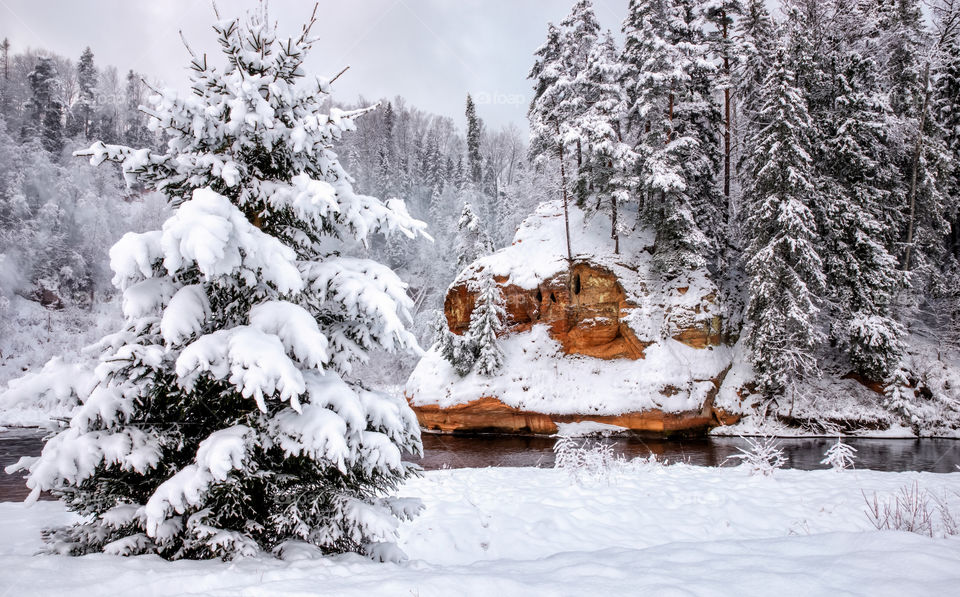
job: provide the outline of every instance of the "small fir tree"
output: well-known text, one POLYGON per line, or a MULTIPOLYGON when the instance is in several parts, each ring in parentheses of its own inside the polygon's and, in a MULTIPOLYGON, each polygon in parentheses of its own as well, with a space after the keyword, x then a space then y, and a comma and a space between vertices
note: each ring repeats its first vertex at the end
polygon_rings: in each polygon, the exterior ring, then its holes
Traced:
POLYGON ((473 345, 476 356, 474 371, 483 376, 492 376, 500 370, 503 364, 504 355, 498 341, 498 335, 502 332, 506 315, 503 295, 492 274, 485 272, 477 284, 475 306, 470 318, 468 333, 469 342, 473 345))
POLYGON ((458 233, 457 244, 457 271, 462 271, 477 259, 490 254, 493 250, 492 242, 489 237, 483 224, 475 213, 470 203, 465 202, 457 226, 458 233))
POLYGON ((840 472, 852 467, 856 458, 857 449, 848 444, 843 443, 841 438, 837 437, 837 442, 830 447, 825 453, 821 463, 828 465, 835 471, 840 472))

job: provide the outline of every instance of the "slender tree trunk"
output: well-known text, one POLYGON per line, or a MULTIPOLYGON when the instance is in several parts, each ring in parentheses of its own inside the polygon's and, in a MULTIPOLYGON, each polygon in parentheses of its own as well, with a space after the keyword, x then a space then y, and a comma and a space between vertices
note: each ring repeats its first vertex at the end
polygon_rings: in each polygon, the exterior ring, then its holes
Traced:
POLYGON ((611 232, 614 243, 614 250, 615 254, 619 255, 619 235, 617 230, 618 220, 618 205, 616 193, 611 194, 611 218, 612 228, 611 232))
MULTIPOLYGON (((725 50, 723 61, 724 70, 727 78, 724 94, 724 195, 728 200, 730 196, 731 160, 731 110, 730 75, 729 52, 725 50)), ((721 22, 723 23, 722 34, 724 41, 728 39, 728 26, 725 12, 721 12, 721 22)))
POLYGON ((669 144, 672 140, 673 130, 673 126, 674 106, 675 98, 673 92, 669 96, 669 103, 668 116, 669 122, 667 142, 669 144))
POLYGON ((909 195, 909 207, 908 226, 903 269, 904 273, 910 270, 912 247, 914 239, 918 171, 923 142, 923 138, 926 116, 930 93, 929 80, 929 63, 927 63, 924 70, 924 99, 922 105, 913 157, 909 195))
MULTIPOLYGON (((557 147, 560 163, 560 168, 564 216, 565 226, 566 244, 568 256, 568 267, 572 270, 572 266, 573 262, 570 235, 568 208, 568 198, 566 177, 564 161, 564 152, 562 143, 558 143, 557 147)), ((560 136, 559 124, 557 124, 557 135, 560 136)))

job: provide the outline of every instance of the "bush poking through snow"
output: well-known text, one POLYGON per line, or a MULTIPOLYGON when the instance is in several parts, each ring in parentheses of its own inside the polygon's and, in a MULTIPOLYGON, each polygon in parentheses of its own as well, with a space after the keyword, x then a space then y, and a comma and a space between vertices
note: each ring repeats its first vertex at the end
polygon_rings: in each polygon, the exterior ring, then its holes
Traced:
POLYGON ((555 468, 566 470, 574 481, 578 483, 588 480, 608 482, 613 468, 624 461, 614 456, 612 445, 606 442, 560 436, 554 446, 555 460, 555 468))
MULTIPOLYGON (((875 492, 870 499, 864 494, 867 505, 866 515, 877 530, 893 530, 909 532, 931 537, 940 536, 946 537, 960 535, 960 522, 957 515, 953 513, 947 494, 937 495, 919 487, 919 483, 915 482, 911 485, 904 485, 895 494, 880 496, 875 492)), ((955 493, 959 498, 960 493, 955 493)))
POLYGON ((729 457, 739 459, 750 468, 752 475, 760 475, 767 476, 772 475, 775 470, 780 468, 787 462, 782 449, 774 436, 753 439, 740 436, 748 445, 750 449, 737 448, 740 453, 729 457))
POLYGON ((830 465, 832 469, 839 472, 852 467, 856 458, 857 449, 848 444, 843 443, 841 438, 838 437, 837 442, 826 451, 823 459, 820 463, 830 465))

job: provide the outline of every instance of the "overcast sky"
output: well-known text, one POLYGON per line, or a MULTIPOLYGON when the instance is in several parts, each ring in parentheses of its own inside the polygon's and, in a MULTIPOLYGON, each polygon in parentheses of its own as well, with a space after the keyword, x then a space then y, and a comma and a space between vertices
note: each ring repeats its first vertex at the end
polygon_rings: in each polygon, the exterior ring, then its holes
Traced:
MULTIPOLYGON (((480 115, 492 128, 512 122, 525 128, 530 89, 526 76, 533 61, 533 51, 544 41, 547 21, 560 22, 574 0, 321 0, 318 27, 313 31, 322 39, 307 62, 308 71, 330 76, 349 64, 352 69, 335 86, 336 98, 351 102, 361 94, 369 100, 399 95, 423 110, 455 117, 462 127, 464 95, 470 91, 478 101, 480 115)), ((177 35, 181 29, 196 51, 216 52, 216 43, 209 25, 214 19, 209 1, 173 0, 0 0, 0 37, 9 37, 14 53, 28 47, 43 48, 76 59, 87 44, 93 49, 98 65, 113 64, 124 73, 130 68, 175 87, 187 88, 187 55, 177 35)), ((279 22, 281 34, 293 34, 309 15, 313 1, 270 0, 270 18, 279 22)), ((627 0, 593 0, 601 26, 617 31, 626 13, 627 0)), ((255 5, 255 0, 222 1, 217 3, 222 15, 236 15, 255 5)))

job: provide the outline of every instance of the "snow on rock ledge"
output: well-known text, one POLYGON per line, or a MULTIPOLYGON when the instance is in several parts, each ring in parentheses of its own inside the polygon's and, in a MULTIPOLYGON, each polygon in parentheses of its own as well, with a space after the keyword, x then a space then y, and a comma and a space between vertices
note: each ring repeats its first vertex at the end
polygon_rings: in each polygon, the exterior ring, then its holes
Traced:
POLYGON ((435 349, 428 351, 408 380, 406 393, 423 427, 447 432, 491 431, 548 434, 557 433, 557 423, 592 421, 655 434, 701 431, 727 422, 727 416, 713 408, 713 397, 732 361, 732 350, 723 334, 716 288, 703 271, 667 281, 659 277, 652 260, 654 234, 642 228, 621 239, 621 254, 613 254, 607 219, 601 215, 586 219, 582 211, 571 208, 571 239, 575 262, 568 269, 561 203, 548 201, 521 225, 512 245, 471 264, 448 289, 444 309, 451 332, 465 333, 475 301, 474 283, 482 273, 491 272, 504 293, 509 326, 501 340, 505 356, 504 370, 492 378, 472 373, 461 379, 435 349))

